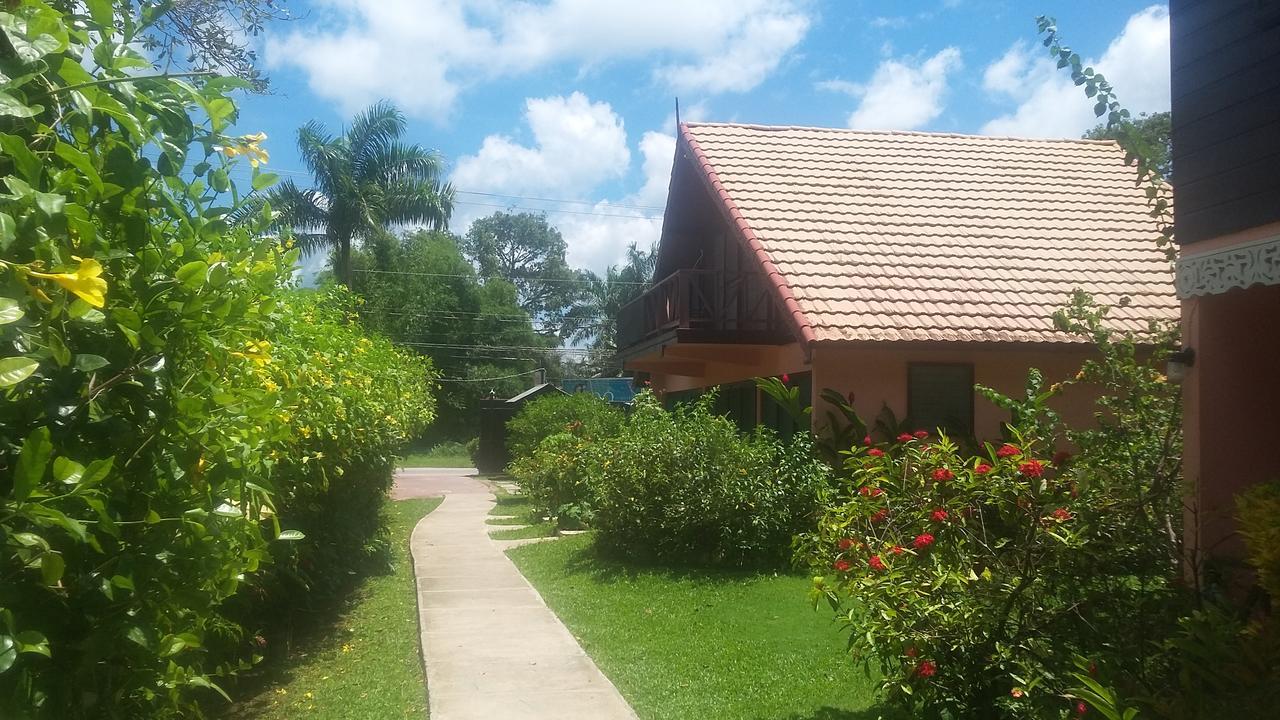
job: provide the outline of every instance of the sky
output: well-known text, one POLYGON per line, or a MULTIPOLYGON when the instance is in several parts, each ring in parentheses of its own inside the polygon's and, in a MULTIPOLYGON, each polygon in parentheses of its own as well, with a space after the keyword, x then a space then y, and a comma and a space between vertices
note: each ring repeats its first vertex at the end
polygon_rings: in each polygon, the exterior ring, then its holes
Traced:
POLYGON ((298 126, 315 119, 337 133, 356 112, 383 98, 393 101, 409 117, 407 140, 441 152, 457 195, 452 230, 464 232, 471 221, 500 210, 544 212, 566 239, 570 264, 598 271, 621 259, 629 242, 651 245, 658 237, 674 151, 677 97, 682 120, 1046 137, 1077 137, 1095 124, 1091 102, 1048 57, 1036 34, 1035 15, 1053 15, 1067 43, 1113 82, 1121 103, 1135 113, 1169 109, 1168 13, 1165 5, 1119 0, 584 0, 289 0, 294 20, 272 24, 253 40, 271 83, 270 94, 241 97, 238 133, 266 132, 271 170, 304 185, 308 179, 293 143, 298 126))

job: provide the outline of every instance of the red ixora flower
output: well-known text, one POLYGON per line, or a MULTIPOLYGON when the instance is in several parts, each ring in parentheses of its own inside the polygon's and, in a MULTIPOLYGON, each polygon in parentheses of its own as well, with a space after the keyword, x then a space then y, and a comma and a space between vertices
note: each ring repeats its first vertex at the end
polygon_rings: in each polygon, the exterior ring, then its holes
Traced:
POLYGON ((840 572, 848 572, 852 566, 848 560, 842 559, 838 559, 833 564, 834 569, 840 572))
POLYGON ((1072 513, 1065 508, 1057 508, 1050 514, 1054 519, 1060 521, 1067 521, 1072 519, 1072 513))
POLYGON ((846 551, 854 546, 855 542, 852 538, 843 538, 839 541, 838 546, 841 551, 846 551))
POLYGON ((870 517, 870 522, 877 525, 887 519, 890 514, 888 508, 882 508, 870 517))
POLYGON ((894 545, 889 552, 894 555, 901 555, 905 550, 899 545, 894 545))
POLYGON ((927 549, 934 543, 935 539, 933 535, 928 533, 924 533, 917 536, 912 543, 915 549, 922 551, 927 549))
POLYGON ((897 436, 897 442, 908 442, 912 440, 913 436, 909 433, 904 432, 897 436))
POLYGON ((932 479, 936 482, 945 482, 954 479, 954 473, 947 468, 943 467, 934 470, 932 474, 932 479))
POLYGON ((1082 701, 1077 701, 1075 707, 1075 711, 1078 716, 1084 716, 1088 711, 1088 706, 1082 701))
POLYGON ((887 567, 883 562, 879 555, 872 555, 868 560, 868 565, 874 570, 879 571, 883 571, 887 569, 887 567))
POLYGON ((934 522, 945 522, 949 517, 948 513, 945 509, 939 508, 931 512, 931 517, 934 522))
POLYGON ((999 458, 1004 458, 1020 454, 1021 450, 1016 446, 1006 443, 997 450, 996 455, 999 458))
POLYGON ((781 380, 783 384, 787 384, 791 381, 790 380, 789 374, 785 373, 781 376, 781 380))
POLYGON ((868 446, 872 445, 872 439, 870 435, 865 435, 863 441, 864 446, 868 446))
POLYGON ((992 466, 986 463, 979 463, 974 469, 975 474, 980 475, 984 475, 988 473, 992 470, 992 466))
POLYGON ((859 494, 865 497, 877 497, 883 494, 884 491, 878 487, 864 486, 859 489, 859 494))
POLYGON ((924 430, 918 430, 913 433, 915 438, 923 440, 928 437, 929 433, 924 430))
POLYGON ((877 448, 873 448, 868 451, 868 454, 874 457, 880 457, 884 456, 885 452, 877 448))
POLYGON ((1030 478, 1039 478, 1043 475, 1045 468, 1044 464, 1038 460, 1033 459, 1019 465, 1019 472, 1024 476, 1030 478))
POLYGON ((936 666, 932 661, 926 660, 922 660, 916 667, 915 671, 917 675, 923 678, 928 678, 934 676, 937 670, 936 666))

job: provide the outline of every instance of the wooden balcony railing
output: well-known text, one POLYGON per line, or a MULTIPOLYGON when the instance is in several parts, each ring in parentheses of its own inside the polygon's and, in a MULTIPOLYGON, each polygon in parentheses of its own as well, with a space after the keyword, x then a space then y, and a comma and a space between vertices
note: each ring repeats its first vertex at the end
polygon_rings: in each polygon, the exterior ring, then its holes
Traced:
POLYGON ((784 338, 788 335, 773 298, 773 290, 762 273, 725 273, 707 270, 679 270, 657 283, 642 296, 621 308, 618 319, 617 339, 618 349, 623 350, 670 331, 702 331, 695 334, 701 339, 710 342, 733 342, 737 337, 742 342, 757 342, 775 337, 784 338))

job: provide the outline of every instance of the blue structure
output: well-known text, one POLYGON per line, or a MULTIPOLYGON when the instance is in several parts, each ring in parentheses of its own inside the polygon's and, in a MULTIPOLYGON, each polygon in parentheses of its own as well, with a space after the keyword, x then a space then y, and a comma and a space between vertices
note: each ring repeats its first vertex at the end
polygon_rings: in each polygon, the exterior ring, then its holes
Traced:
POLYGON ((621 404, 630 404, 633 400, 636 393, 632 383, 632 378, 585 378, 583 379, 563 379, 560 384, 561 389, 566 393, 589 392, 612 403, 621 404))

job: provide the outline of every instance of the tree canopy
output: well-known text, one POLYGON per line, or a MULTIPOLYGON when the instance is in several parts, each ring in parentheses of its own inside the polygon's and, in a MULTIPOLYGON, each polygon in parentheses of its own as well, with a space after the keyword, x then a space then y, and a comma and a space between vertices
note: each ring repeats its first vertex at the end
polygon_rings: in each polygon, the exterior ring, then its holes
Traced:
POLYGON ((542 214, 498 212, 472 223, 462 242, 463 251, 474 264, 482 276, 502 278, 516 286, 518 305, 537 320, 548 325, 558 326, 580 293, 583 277, 568 265, 566 258, 566 244, 560 233, 542 214))

